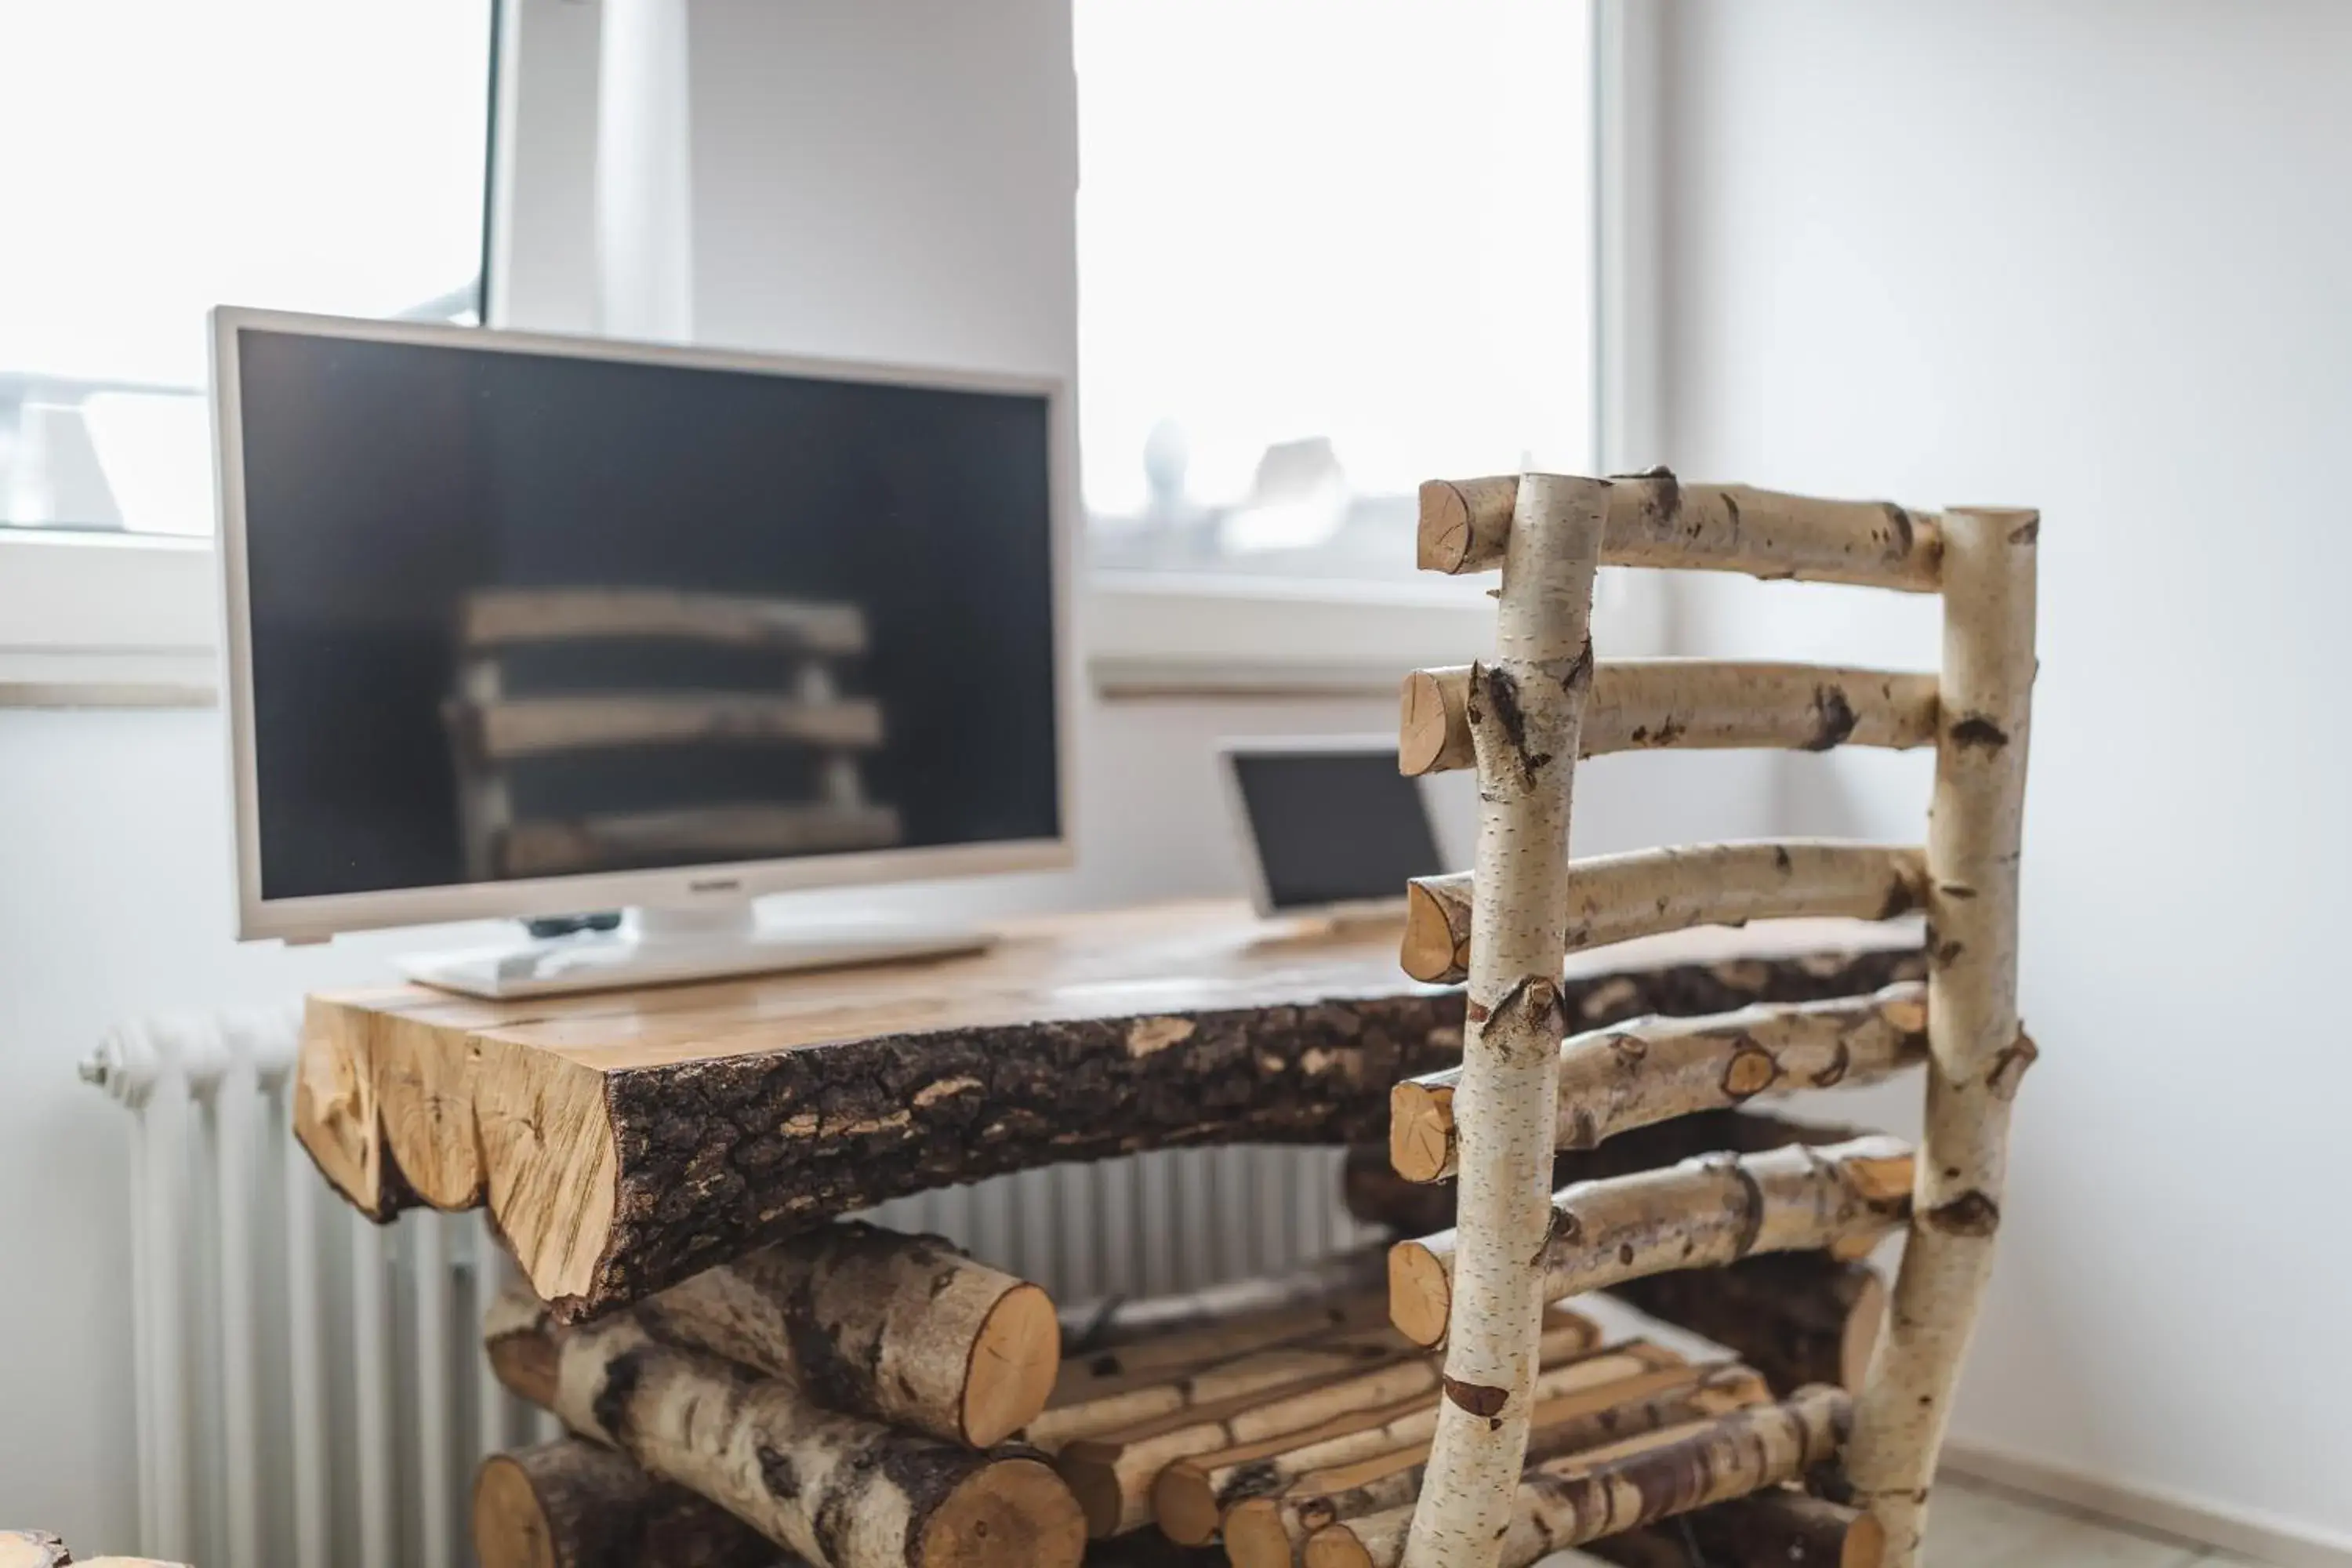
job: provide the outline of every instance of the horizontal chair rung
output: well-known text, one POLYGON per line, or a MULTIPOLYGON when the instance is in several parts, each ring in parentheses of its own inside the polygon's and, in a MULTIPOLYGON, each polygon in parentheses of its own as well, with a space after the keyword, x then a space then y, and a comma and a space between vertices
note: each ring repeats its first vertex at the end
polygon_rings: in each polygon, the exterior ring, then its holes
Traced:
MULTIPOLYGON (((1727 1013, 1689 1017, 1650 1016, 1572 1037, 1562 1043, 1555 1149, 1591 1149, 1617 1133, 1696 1113, 1735 1107, 1765 1090, 1870 1083, 1927 1059, 1927 986, 1916 982, 1890 985, 1875 994, 1810 1003, 1759 1005, 1727 1013)), ((1462 1075, 1458 1067, 1402 1081, 1391 1094, 1391 1158, 1397 1173, 1418 1183, 1453 1178, 1458 1167, 1453 1092, 1462 1075)))
MULTIPOLYGON (((1705 1154, 1665 1168, 1580 1183, 1553 1194, 1551 1227, 1541 1257, 1543 1300, 1554 1301, 1658 1273, 1725 1265, 1759 1253, 1826 1250, 1840 1258, 1861 1257, 1908 1216, 1914 1168, 1910 1148, 1892 1137, 1870 1136, 1834 1145, 1791 1145, 1752 1154, 1705 1154)), ((1444 1340, 1451 1315, 1454 1232, 1448 1231, 1392 1247, 1390 1262, 1390 1309, 1395 1327, 1415 1344, 1434 1345, 1444 1340)))
MULTIPOLYGON (((1605 564, 1738 572, 1763 578, 1847 583, 1921 593, 1937 592, 1942 536, 1937 515, 1884 502, 1822 500, 1732 485, 1685 484, 1662 469, 1612 479, 1601 561, 1605 564)), ((1417 561, 1422 569, 1455 574, 1500 568, 1518 491, 1517 475, 1428 482, 1421 486, 1417 561)))
MULTIPOLYGON (((1571 865, 1565 952, 1644 936, 1709 924, 1739 925, 1755 920, 1812 916, 1890 920, 1923 907, 1926 878, 1924 856, 1917 847, 1817 840, 1793 839, 1676 847, 1588 858, 1571 865)), ((1400 963, 1409 975, 1432 984, 1459 983, 1469 972, 1473 891, 1472 874, 1456 873, 1412 880, 1400 963)))
MULTIPOLYGON (((1688 659, 1603 660, 1597 665, 1583 714, 1580 752, 1585 757, 1639 750, 1760 748, 1822 751, 1850 744, 1907 750, 1936 741, 1937 681, 1935 675, 1800 664, 1688 659)), ((1399 771, 1411 776, 1471 767, 1475 762, 1468 718, 1471 666, 1417 670, 1405 679, 1401 696, 1399 771)))
MULTIPOLYGON (((1795 1479, 1833 1458, 1852 1424, 1851 1402, 1843 1391, 1817 1386, 1798 1391, 1785 1401, 1737 1408, 1607 1445, 1540 1461, 1527 1468, 1511 1498, 1509 1517, 1496 1546, 1500 1568, 1527 1568, 1550 1554, 1711 1505, 1743 1498, 1795 1479)), ((1408 1503, 1329 1524, 1308 1538, 1303 1555, 1304 1568, 1401 1568, 1415 1509, 1408 1503)), ((1865 1543, 1865 1562, 1876 1558, 1875 1547, 1865 1543)))

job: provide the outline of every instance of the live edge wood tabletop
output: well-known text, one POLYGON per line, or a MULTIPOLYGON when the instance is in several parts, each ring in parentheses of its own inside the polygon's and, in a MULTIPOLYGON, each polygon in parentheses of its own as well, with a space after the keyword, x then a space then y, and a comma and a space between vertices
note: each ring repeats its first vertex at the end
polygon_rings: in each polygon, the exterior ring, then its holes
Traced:
MULTIPOLYGON (((293 1094, 296 1133, 341 1194, 379 1221, 410 1206, 487 1207, 534 1290, 565 1321, 634 1300, 809 1225, 907 1194, 1017 1170, 1161 1148, 1241 1142, 1384 1143, 1391 1086, 1459 1059, 1464 1004, 1458 989, 1413 982, 1398 966, 1401 922, 1262 921, 1234 902, 1192 902, 1004 921, 990 951, 943 960, 573 996, 488 1002, 410 985, 311 996, 293 1094)), ((1866 992, 1920 973, 1916 931, 1833 920, 1689 931, 1570 957, 1564 998, 1572 1027, 1866 992)))

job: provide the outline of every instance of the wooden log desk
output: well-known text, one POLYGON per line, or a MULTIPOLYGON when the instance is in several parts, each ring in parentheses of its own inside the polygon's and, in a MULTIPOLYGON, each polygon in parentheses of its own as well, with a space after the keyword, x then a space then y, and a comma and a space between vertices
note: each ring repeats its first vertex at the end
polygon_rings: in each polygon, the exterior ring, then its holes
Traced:
MULTIPOLYGON (((1391 1085, 1458 1058, 1464 1004, 1458 990, 1412 982, 1396 962, 1401 926, 1260 921, 1236 904, 1193 903, 1006 921, 990 952, 940 961, 577 996, 487 1002, 410 985, 311 997, 293 1098, 297 1133, 331 1184, 378 1221, 421 1204, 455 1211, 486 1205, 533 1289, 563 1321, 635 1299, 807 1226, 894 1197, 1017 1170, 1163 1148, 1226 1143, 1384 1143, 1391 1085)), ((1839 921, 1792 921, 1744 932, 1702 930, 1570 957, 1565 995, 1572 1029, 1642 1015, 1716 1013, 1759 1001, 1853 995, 1919 973, 1916 931, 1839 921)))

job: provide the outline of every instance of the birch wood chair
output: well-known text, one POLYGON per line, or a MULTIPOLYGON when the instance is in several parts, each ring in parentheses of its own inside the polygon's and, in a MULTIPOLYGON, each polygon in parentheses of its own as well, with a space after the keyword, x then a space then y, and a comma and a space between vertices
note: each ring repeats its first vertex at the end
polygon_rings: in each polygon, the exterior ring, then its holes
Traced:
POLYGON ((1402 961, 1417 979, 1468 983, 1463 1067, 1398 1088, 1391 1153, 1402 1176, 1459 1179, 1457 1230, 1397 1247, 1391 1258, 1391 1313, 1417 1342, 1446 1344, 1441 1420, 1417 1506, 1398 1511, 1372 1559, 1425 1568, 1518 1563, 1690 1507, 1775 1486, 1836 1455, 1896 1568, 1918 1563, 1929 1489, 1963 1353, 1986 1286, 2000 1212, 2010 1102, 2034 1054, 2015 1011, 2018 869, 2033 652, 2036 512, 1983 508, 1934 513, 1677 481, 1664 470, 1612 481, 1535 474, 1423 486, 1418 563, 1449 574, 1501 569, 1496 657, 1478 666, 1417 672, 1405 686, 1400 764, 1410 773, 1475 767, 1482 805, 1474 872, 1414 882, 1402 961), (1646 1484, 1577 1490, 1523 1465, 1541 1305, 1616 1282, 1773 1251, 1819 1249, 1857 1258, 1896 1224, 1909 1236, 1887 1325, 1858 1399, 1819 1389, 1666 1447, 1646 1484), (1925 847, 1811 840, 1678 847, 1579 861, 1567 858, 1573 764, 1580 756, 1653 747, 1913 747, 1934 743, 1937 761, 1925 847), (1928 980, 1839 1004, 1752 1007, 1717 1019, 1654 1019, 1565 1039, 1558 991, 1562 953, 1670 930, 1790 915, 1890 919, 1920 909, 1927 916, 1928 980), (1588 628, 1593 572, 1600 563, 1738 572, 1944 596, 1942 668, 1935 675, 1708 660, 1595 662, 1588 628), (1553 1152, 1781 1087, 1868 1080, 1924 1058, 1926 1113, 1920 1157, 1892 1139, 1715 1156, 1548 1194, 1553 1152))

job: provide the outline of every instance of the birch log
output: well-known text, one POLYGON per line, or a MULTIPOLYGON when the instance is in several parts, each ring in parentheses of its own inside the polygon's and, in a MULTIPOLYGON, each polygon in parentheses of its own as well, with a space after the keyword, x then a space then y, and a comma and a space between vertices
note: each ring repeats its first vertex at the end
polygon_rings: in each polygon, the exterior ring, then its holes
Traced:
MULTIPOLYGON (((1542 1300, 1556 1300, 1667 1270, 1708 1268, 1759 1253, 1826 1249, 1838 1256, 1862 1256, 1908 1216, 1913 1177, 1911 1153, 1898 1140, 1874 1136, 1838 1145, 1792 1146, 1753 1154, 1708 1154, 1661 1170, 1578 1184, 1553 1196, 1548 1240, 1528 1255, 1539 1270, 1542 1300)), ((1459 1230, 1398 1244, 1391 1253, 1391 1319, 1408 1340, 1431 1346, 1446 1338, 1457 1305, 1459 1230)))
MULTIPOLYGON (((1403 1352, 1386 1362, 1335 1377, 1244 1395, 1066 1443, 1055 1454, 1054 1464, 1086 1511, 1090 1534, 1099 1538, 1139 1529, 1154 1518, 1153 1487, 1163 1470, 1177 1460, 1309 1430, 1334 1419, 1436 1393, 1439 1373, 1433 1357, 1403 1352)), ((1590 1350, 1597 1335, 1593 1324, 1574 1313, 1559 1313, 1548 1321, 1538 1348, 1540 1360, 1556 1361, 1590 1350)))
POLYGON ((1029 1424, 1024 1435, 1029 1442, 1052 1454, 1074 1441, 1215 1406, 1243 1396, 1262 1396, 1272 1390, 1343 1376, 1399 1360, 1416 1349, 1388 1326, 1329 1337, 1280 1344, 1218 1359, 1185 1370, 1148 1366, 1139 1372, 1087 1380, 1067 1393, 1058 1389, 1047 1409, 1029 1424))
MULTIPOLYGON (((1530 1465, 1770 1401, 1770 1392, 1753 1371, 1729 1364, 1658 1369, 1612 1384, 1537 1403, 1527 1457, 1530 1465)), ((1427 1443, 1308 1473, 1277 1496, 1246 1500, 1227 1511, 1224 1531, 1227 1552, 1238 1568, 1273 1568, 1295 1562, 1315 1532, 1333 1523, 1411 1503, 1426 1483, 1427 1443)))
MULTIPOLYGON (((1602 946, 1638 937, 1709 924, 1739 925, 1757 920, 1801 916, 1839 916, 1888 921, 1922 907, 1927 866, 1919 850, 1906 847, 1793 839, 1673 847, 1586 858, 1568 867, 1563 885, 1563 952, 1602 946)), ((1476 961, 1471 939, 1477 876, 1455 873, 1412 879, 1400 963, 1409 975, 1426 983, 1451 984, 1470 973, 1476 961)))
MULTIPOLYGON (((1834 1456, 1850 1420, 1847 1396, 1841 1391, 1815 1387, 1781 1403, 1741 1409, 1538 1464, 1520 1481, 1497 1546, 1500 1568, 1527 1568, 1546 1554, 1786 1482, 1834 1456)), ((1414 1510, 1403 1507, 1334 1523, 1310 1536, 1304 1555, 1307 1568, 1394 1568, 1406 1560, 1405 1541, 1414 1510)))
POLYGON ((1591 1554, 1626 1568, 1880 1568, 1885 1550, 1883 1532, 1868 1514, 1783 1487, 1699 1509, 1656 1526, 1603 1539, 1590 1544, 1591 1554))
POLYGON ((774 1375, 791 1377, 821 1405, 978 1447, 990 1447, 1021 1429, 1043 1410, 1054 1388, 1059 1363, 1059 1327, 1052 1301, 1040 1288, 974 1262, 939 1237, 903 1235, 858 1222, 838 1222, 703 1272, 652 1299, 645 1321, 667 1342, 700 1349, 774 1375))
POLYGON ((492 1367, 513 1391, 551 1409, 572 1431, 621 1450, 648 1472, 718 1504, 819 1568, 1076 1568, 1084 1550, 1084 1521, 1074 1500, 1043 1459, 1024 1449, 972 1450, 820 1408, 787 1379, 766 1377, 715 1357, 661 1344, 633 1312, 617 1312, 587 1326, 557 1330, 545 1307, 518 1291, 495 1301, 484 1325, 492 1367))
POLYGON ((1878 1274, 1864 1260, 1840 1260, 1814 1251, 1758 1255, 1719 1268, 1666 1272, 1617 1284, 1611 1292, 1643 1312, 1724 1345, 1761 1373, 1780 1394, 1810 1384, 1835 1384, 1859 1395, 1883 1331, 1888 1293, 1878 1274))
MULTIPOLYGON (((1572 1037, 1561 1046, 1555 1148, 1588 1150, 1629 1129, 1741 1104, 1760 1092, 1873 1082, 1925 1060, 1927 1009, 1925 985, 1906 982, 1869 996, 1800 1004, 1759 1005, 1728 1014, 1685 1018, 1652 1016, 1572 1037)), ((1453 1101, 1461 1069, 1453 1067, 1401 1082, 1391 1093, 1391 1158, 1398 1173, 1414 1181, 1437 1181, 1454 1175, 1457 1158, 1453 1101)))
POLYGON ((1526 1448, 1540 1310, 1535 1264, 1549 1219, 1545 1198, 1550 1169, 1549 1108, 1556 1099, 1572 773, 1594 658, 1589 628, 1592 585, 1607 503, 1606 484, 1528 473, 1519 479, 1498 602, 1496 659, 1474 672, 1469 720, 1477 754, 1481 803, 1475 864, 1484 887, 1476 919, 1485 939, 1467 973, 1460 1201, 1459 1309, 1446 1355, 1424 1504, 1412 1523, 1413 1568, 1476 1568, 1490 1563, 1526 1448))
POLYGON ((478 1568, 783 1568, 781 1549, 724 1510, 678 1487, 656 1481, 628 1458, 583 1439, 566 1439, 487 1458, 478 1472, 473 1497, 472 1534, 478 1568))
MULTIPOLYGON (((1558 1151, 1554 1155, 1552 1186, 1555 1193, 1580 1183, 1657 1170, 1706 1153, 1759 1153, 1794 1143, 1822 1145, 1850 1142, 1866 1133, 1852 1126, 1805 1122, 1750 1108, 1706 1110, 1630 1129, 1591 1149, 1558 1151)), ((1407 1239, 1453 1228, 1456 1219, 1453 1182, 1411 1182, 1395 1171, 1387 1149, 1359 1147, 1349 1149, 1342 1166, 1342 1196, 1350 1215, 1361 1224, 1382 1226, 1407 1239)))
MULTIPOLYGON (((1310 1471, 1417 1447, 1424 1455, 1438 1417, 1433 1366, 1423 1358, 1423 1379, 1412 1393, 1377 1407, 1359 1407, 1307 1426, 1283 1422, 1263 1438, 1234 1442, 1167 1463, 1151 1481, 1151 1513, 1164 1533, 1180 1542, 1198 1545, 1216 1539, 1223 1513, 1243 1500, 1277 1492, 1310 1471)), ((1569 1348, 1573 1342, 1547 1333, 1531 1396, 1539 1406, 1544 1401, 1684 1365, 1684 1358, 1661 1347, 1639 1342, 1599 1351, 1569 1348)))
MULTIPOLYGON (((1580 742, 1581 758, 1648 749, 1785 749, 1823 751, 1848 744, 1905 749, 1930 744, 1937 735, 1936 676, 1802 664, 1662 658, 1600 661, 1596 668, 1580 742)), ((1475 761, 1467 720, 1469 666, 1417 670, 1405 678, 1400 695, 1399 770, 1409 776, 1467 768, 1475 761)))
POLYGON ((1912 1568, 1919 1560, 1927 1502, 1962 1361, 1988 1279, 2001 1204, 2011 1102, 2036 1049, 2019 1024, 2016 984, 2019 871, 2034 652, 2037 513, 1971 509, 1949 514, 1944 577, 1946 602, 1937 766, 1928 838, 1929 1039, 1932 1057, 1912 1223, 1885 1340, 1858 1412, 1851 1472, 1857 1495, 1884 1529, 1893 1568, 1912 1568))
MULTIPOLYGON (((1330 1332, 1373 1324, 1354 1320, 1360 1302, 1385 1286, 1384 1247, 1360 1247, 1325 1257, 1282 1274, 1234 1280, 1178 1295, 1136 1298, 1116 1296, 1059 1308, 1064 1355, 1075 1359, 1120 1352, 1126 1347, 1160 1349, 1197 1334, 1244 1336, 1253 1348, 1297 1337, 1319 1328, 1330 1332)), ((1194 1363, 1210 1358, 1184 1352, 1194 1363)))
MULTIPOLYGON (((1732 571, 1760 577, 1862 584, 1914 592, 1933 592, 1937 585, 1941 537, 1937 516, 1883 502, 1819 500, 1738 486, 1682 484, 1670 471, 1658 468, 1610 482, 1604 564, 1732 571)), ((1454 481, 1431 481, 1421 486, 1417 552, 1420 568, 1456 574, 1504 565, 1519 480, 1508 476, 1454 481)))

